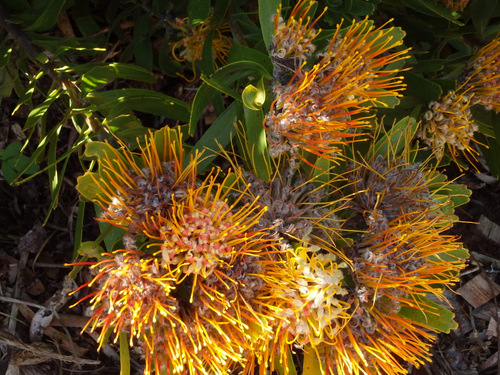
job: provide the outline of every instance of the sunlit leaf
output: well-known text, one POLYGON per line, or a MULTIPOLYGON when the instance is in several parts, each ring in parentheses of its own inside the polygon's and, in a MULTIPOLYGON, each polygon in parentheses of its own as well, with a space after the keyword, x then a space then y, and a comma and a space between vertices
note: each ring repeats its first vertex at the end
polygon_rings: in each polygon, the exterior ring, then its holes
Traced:
POLYGON ((415 296, 416 301, 413 306, 403 305, 398 314, 399 315, 434 331, 448 333, 453 329, 457 329, 457 324, 454 320, 454 314, 449 309, 438 304, 422 296, 415 296))

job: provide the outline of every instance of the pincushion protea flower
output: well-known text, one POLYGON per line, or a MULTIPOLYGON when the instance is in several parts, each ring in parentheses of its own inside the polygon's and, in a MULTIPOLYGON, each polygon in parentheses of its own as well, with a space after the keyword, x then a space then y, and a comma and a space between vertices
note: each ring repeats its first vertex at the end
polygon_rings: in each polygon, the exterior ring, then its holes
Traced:
POLYGON ((500 38, 498 35, 495 39, 477 51, 464 69, 464 81, 463 85, 464 89, 473 94, 472 101, 473 104, 480 104, 489 110, 495 110, 496 113, 500 112, 500 38))
POLYGON ((350 187, 353 191, 353 197, 349 203, 352 209, 363 215, 365 221, 370 230, 385 230, 390 222, 397 218, 401 219, 406 218, 410 219, 414 216, 427 215, 426 219, 432 219, 439 215, 439 210, 443 207, 432 196, 437 192, 430 189, 439 191, 438 184, 434 181, 439 179, 439 175, 432 170, 419 163, 412 163, 396 157, 387 158, 377 154, 372 160, 360 162, 352 162, 349 166, 349 171, 346 176, 352 183, 350 187))
POLYGON ((196 77, 196 71, 195 62, 202 60, 202 53, 205 42, 210 33, 214 31, 212 42, 212 49, 215 62, 226 62, 226 58, 232 45, 232 41, 230 37, 226 35, 229 31, 229 24, 222 24, 215 28, 210 23, 210 19, 205 20, 193 26, 188 18, 178 19, 175 22, 170 24, 179 31, 177 35, 179 41, 172 43, 172 55, 178 61, 182 62, 187 61, 192 63, 192 69, 194 73, 193 81, 196 77))
POLYGON ((421 321, 416 321, 400 313, 403 307, 424 313, 428 320, 437 319, 441 311, 426 301, 425 295, 433 295, 442 301, 446 300, 443 294, 444 288, 452 285, 458 281, 458 271, 464 267, 463 249, 455 237, 443 233, 449 226, 438 226, 439 218, 427 219, 430 215, 424 212, 419 216, 407 214, 385 223, 386 229, 380 229, 383 225, 374 225, 353 247, 344 250, 348 258, 352 260, 352 275, 355 291, 348 301, 353 307, 351 319, 337 337, 337 342, 330 347, 326 347, 325 361, 329 370, 325 373, 341 375, 356 373, 371 375, 383 373, 390 374, 406 374, 407 370, 398 359, 418 367, 428 359, 430 346, 435 337, 435 328, 421 321))
POLYGON ((474 138, 474 133, 478 130, 478 126, 473 122, 472 115, 470 109, 474 95, 470 93, 458 93, 451 91, 438 102, 434 101, 429 104, 429 109, 424 115, 422 127, 418 135, 427 145, 431 147, 435 156, 439 161, 443 157, 445 149, 447 149, 456 163, 460 151, 472 163, 471 157, 476 161, 478 152, 472 148, 471 142, 479 143, 474 138))
POLYGON ((167 129, 148 136, 137 154, 125 148, 119 151, 104 143, 99 145, 99 173, 92 174, 78 182, 82 191, 92 190, 85 184, 93 183, 99 192, 94 192, 93 199, 98 202, 109 216, 105 221, 130 231, 128 223, 134 223, 134 236, 140 237, 141 251, 127 248, 103 255, 101 260, 93 263, 94 279, 85 285, 96 288, 88 297, 95 311, 89 322, 92 329, 102 328, 98 344, 103 345, 106 340, 108 328, 113 331, 115 340, 121 332, 130 335, 130 341, 144 356, 146 364, 145 373, 202 374, 226 374, 239 364, 245 364, 247 352, 252 351, 256 340, 270 339, 275 321, 280 320, 279 306, 265 300, 279 280, 275 269, 282 267, 282 259, 273 256, 280 246, 279 239, 270 238, 266 229, 259 229, 256 224, 266 209, 257 205, 254 199, 249 201, 241 197, 248 195, 246 187, 241 188, 241 171, 230 173, 218 183, 220 172, 214 170, 201 182, 195 181, 196 157, 186 167, 182 167, 182 152, 172 138, 165 142, 164 135, 171 134, 167 129), (159 195, 149 198, 163 203, 144 212, 137 209, 143 195, 140 191, 145 186, 130 182, 130 176, 134 171, 152 185, 145 190, 159 195))
POLYGON ((312 0, 304 0, 297 3, 291 12, 286 22, 282 17, 282 4, 280 3, 277 13, 274 17, 274 32, 270 49, 270 53, 275 63, 275 79, 281 80, 280 74, 290 75, 290 72, 294 73, 316 50, 316 46, 312 43, 321 31, 314 28, 315 24, 324 13, 326 9, 313 22, 310 13, 316 2, 312 0))
POLYGON ((184 165, 185 156, 180 141, 182 134, 178 131, 165 128, 155 133, 151 133, 145 137, 144 142, 135 153, 122 143, 120 149, 116 149, 105 143, 95 142, 88 145, 86 153, 90 156, 98 156, 99 168, 98 173, 88 172, 79 179, 78 190, 84 194, 89 190, 93 193, 87 197, 100 205, 102 212, 100 220, 126 230, 124 241, 131 247, 135 247, 135 238, 143 233, 146 229, 150 233, 154 226, 151 222, 151 218, 164 215, 170 210, 172 197, 184 197, 187 189, 196 186, 196 174, 199 155, 193 156, 188 163, 184 165), (88 185, 93 186, 90 190, 88 185))
MULTIPOLYGON (((309 152, 329 158, 335 158, 338 150, 338 145, 350 142, 359 134, 356 129, 368 125, 367 119, 359 116, 375 105, 384 105, 381 98, 396 96, 404 87, 400 77, 395 75, 401 70, 383 70, 387 65, 405 59, 407 50, 390 53, 390 49, 402 45, 391 34, 393 29, 376 28, 366 19, 360 22, 355 22, 342 34, 340 24, 325 51, 316 53, 317 61, 311 69, 304 64, 298 66, 287 83, 279 79, 274 89, 276 98, 266 119, 266 124, 270 153, 273 157, 287 152, 296 153, 301 148, 309 152)), ((300 38, 304 34, 310 39, 313 35, 311 27, 301 26, 307 30, 300 33, 289 31, 284 27, 277 27, 275 39, 279 40, 281 35, 286 35, 288 40, 293 36, 300 38)), ((301 46, 300 39, 294 43, 301 46)), ((290 28, 296 23, 290 23, 290 28)))

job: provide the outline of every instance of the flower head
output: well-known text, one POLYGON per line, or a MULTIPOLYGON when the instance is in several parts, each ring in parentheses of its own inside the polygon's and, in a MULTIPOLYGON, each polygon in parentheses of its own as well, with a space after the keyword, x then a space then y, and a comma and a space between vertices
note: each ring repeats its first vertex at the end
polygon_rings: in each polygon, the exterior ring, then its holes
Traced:
POLYGON ((283 314, 289 321, 281 327, 282 333, 277 333, 285 335, 280 341, 291 343, 292 342, 299 347, 308 344, 316 345, 331 342, 343 327, 350 316, 347 311, 351 305, 340 299, 349 292, 341 286, 344 275, 340 268, 347 268, 346 264, 338 261, 338 259, 334 254, 320 251, 320 247, 314 246, 304 247, 300 246, 290 253, 286 262, 288 271, 294 275, 287 277, 289 289, 280 290, 285 296, 288 301, 283 307, 283 314))
POLYGON ((196 76, 195 62, 202 60, 202 54, 205 42, 212 31, 214 31, 212 42, 212 49, 215 62, 225 62, 232 44, 231 38, 226 35, 229 30, 228 24, 223 24, 215 28, 210 23, 210 18, 193 26, 188 18, 181 19, 177 18, 175 22, 170 24, 179 31, 177 35, 179 40, 172 44, 172 53, 174 58, 178 61, 182 62, 187 61, 192 63, 192 69, 195 74, 193 80, 196 76))
POLYGON ((259 221, 267 208, 258 206, 256 198, 240 205, 240 201, 247 192, 236 191, 236 199, 230 203, 227 196, 236 189, 235 185, 239 182, 237 178, 230 182, 235 176, 230 174, 220 183, 216 183, 219 172, 211 173, 196 189, 188 189, 184 198, 174 199, 170 213, 165 216, 158 216, 156 226, 150 237, 160 242, 163 265, 170 268, 178 268, 185 275, 193 275, 206 278, 220 265, 227 264, 238 254, 250 254, 257 253, 269 245, 269 241, 263 240, 261 231, 255 231, 254 227, 259 221))
MULTIPOLYGON (((149 234, 154 226, 151 222, 151 217, 165 216, 170 209, 172 197, 177 198, 185 196, 187 189, 196 186, 196 172, 199 156, 192 157, 189 163, 184 166, 184 151, 179 142, 182 136, 179 132, 165 128, 154 134, 150 133, 145 139, 138 152, 131 151, 126 145, 120 143, 121 149, 116 149, 107 144, 101 142, 98 146, 100 151, 96 153, 99 160, 99 169, 98 173, 87 172, 79 181, 78 189, 84 192, 86 188, 86 182, 95 186, 96 193, 89 197, 101 206, 102 212, 100 219, 126 230, 124 241, 131 247, 135 247, 135 238, 147 231, 149 234)), ((95 142, 87 150, 94 145, 99 144, 95 142)))
POLYGON ((423 123, 418 135, 427 145, 431 147, 438 161, 443 157, 445 149, 448 150, 455 161, 461 151, 470 162, 470 156, 476 160, 477 152, 472 148, 471 141, 478 143, 474 138, 474 133, 478 130, 478 126, 473 122, 470 108, 473 94, 465 93, 458 93, 451 91, 438 102, 434 101, 429 104, 429 109, 424 115, 423 123))
POLYGON ((259 340, 270 340, 274 323, 281 319, 279 306, 268 298, 271 290, 280 282, 279 275, 275 270, 283 267, 283 260, 272 255, 278 252, 279 240, 270 238, 267 231, 258 229, 256 225, 265 210, 253 201, 244 203, 241 196, 247 194, 246 189, 241 190, 239 173, 231 174, 218 183, 219 172, 211 172, 205 180, 186 189, 183 195, 172 195, 167 209, 147 216, 147 225, 141 234, 144 239, 143 251, 120 250, 111 254, 103 253, 103 259, 93 264, 95 277, 88 285, 97 289, 88 296, 95 311, 90 321, 92 329, 103 328, 98 341, 104 344, 107 327, 114 329, 115 339, 120 331, 131 335, 130 343, 144 355, 146 363, 145 374, 169 372, 175 374, 224 375, 239 363, 245 365, 247 353, 253 353, 254 343, 259 340))
POLYGON ((301 148, 307 151, 330 159, 337 157, 338 146, 351 141, 360 134, 358 128, 369 125, 367 118, 359 115, 368 111, 375 105, 384 105, 382 97, 399 96, 398 92, 404 88, 400 77, 394 75, 400 70, 385 70, 386 65, 405 59, 406 50, 391 53, 390 49, 402 44, 390 35, 392 29, 375 28, 367 19, 358 23, 354 22, 345 33, 341 33, 341 25, 338 25, 330 43, 325 51, 316 53, 317 62, 310 68, 305 63, 297 67, 288 82, 279 79, 274 89, 276 98, 266 119, 266 125, 271 157, 288 152, 295 154, 301 148))
POLYGON ((91 325, 91 330, 102 327, 98 340, 101 347, 104 343, 107 329, 111 328, 115 337, 114 341, 118 340, 118 335, 122 330, 137 338, 144 340, 147 336, 153 324, 162 316, 167 316, 175 320, 179 304, 171 295, 172 291, 176 289, 176 276, 164 272, 158 259, 139 251, 125 250, 118 250, 112 253, 104 253, 100 261, 90 263, 95 276, 90 282, 81 286, 78 290, 84 287, 94 287, 94 291, 78 302, 89 298, 95 312, 86 325, 91 325))
POLYGON ((418 366, 429 359, 429 349, 434 338, 436 329, 423 321, 414 320, 401 314, 402 308, 410 309, 423 313, 429 320, 440 313, 425 299, 425 295, 433 295, 442 301, 446 300, 443 294, 444 287, 452 285, 458 281, 458 271, 464 267, 464 260, 461 245, 454 236, 442 234, 450 226, 438 227, 438 219, 428 219, 429 215, 424 212, 420 216, 410 215, 403 215, 387 223, 386 229, 375 229, 365 234, 350 248, 345 249, 347 257, 352 260, 352 276, 355 292, 347 301, 352 305, 351 320, 339 334, 335 344, 326 348, 326 362, 332 369, 331 374, 344 374, 359 373, 373 375, 382 373, 393 374, 406 374, 406 370, 397 359, 418 366))
POLYGON ((441 0, 444 6, 453 11, 463 11, 467 6, 470 0, 441 0))
POLYGON ((387 228, 388 223, 398 218, 416 216, 425 213, 430 218, 435 217, 441 205, 436 202, 431 191, 435 177, 432 170, 428 170, 418 163, 412 163, 396 158, 387 158, 377 154, 373 160, 360 163, 351 163, 347 177, 352 183, 351 188, 355 194, 350 202, 351 208, 362 214, 371 231, 387 228))
POLYGON ((496 113, 500 112, 500 37, 499 36, 477 51, 464 70, 464 88, 473 94, 472 100, 473 104, 480 104, 489 110, 495 110, 496 113))
MULTIPOLYGON (((270 53, 275 63, 275 69, 278 69, 282 74, 286 73, 283 69, 294 72, 303 63, 315 52, 316 47, 312 42, 322 30, 317 30, 313 27, 322 15, 322 14, 313 21, 310 14, 314 6, 318 2, 311 0, 302 0, 296 4, 286 22, 282 17, 282 4, 280 3, 277 13, 274 17, 274 31, 270 48, 270 53), (288 67, 287 64, 293 64, 288 67)), ((276 71, 275 78, 278 78, 276 71)))

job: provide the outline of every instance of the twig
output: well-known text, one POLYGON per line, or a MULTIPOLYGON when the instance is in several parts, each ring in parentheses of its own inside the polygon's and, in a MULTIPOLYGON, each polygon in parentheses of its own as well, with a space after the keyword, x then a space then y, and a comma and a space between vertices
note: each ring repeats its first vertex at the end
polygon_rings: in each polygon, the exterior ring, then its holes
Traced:
POLYGON ((38 346, 26 344, 19 340, 14 336, 0 329, 0 338, 3 344, 17 348, 22 350, 26 350, 34 353, 38 355, 43 358, 45 357, 51 359, 58 360, 66 362, 70 362, 78 364, 99 365, 101 361, 94 360, 84 359, 73 356, 64 355, 53 352, 45 349, 38 346))

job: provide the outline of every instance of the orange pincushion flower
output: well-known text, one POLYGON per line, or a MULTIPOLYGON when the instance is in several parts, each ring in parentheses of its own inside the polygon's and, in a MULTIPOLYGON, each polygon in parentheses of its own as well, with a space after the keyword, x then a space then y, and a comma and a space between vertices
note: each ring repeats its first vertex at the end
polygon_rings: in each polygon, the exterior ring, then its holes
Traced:
POLYGON ((465 74, 465 79, 464 88, 473 94, 472 100, 473 104, 480 104, 489 110, 495 110, 496 113, 500 112, 500 38, 498 35, 494 40, 478 50, 472 58, 464 70, 465 74))
POLYGON ((431 218, 436 217, 438 211, 442 206, 435 201, 430 190, 433 186, 435 177, 432 170, 426 170, 421 164, 407 162, 401 159, 388 159, 378 154, 373 160, 360 163, 351 163, 347 177, 352 183, 351 187, 354 193, 353 198, 350 202, 352 209, 364 215, 364 219, 371 230, 378 229, 386 229, 389 221, 406 216, 410 219, 414 215, 420 215, 424 212, 431 218))
POLYGON ((98 340, 100 348, 104 343, 107 329, 111 328, 115 336, 114 341, 118 339, 119 334, 122 330, 129 333, 131 338, 145 339, 152 326, 160 316, 167 316, 175 320, 178 308, 178 302, 171 296, 171 292, 176 289, 176 276, 166 273, 162 268, 158 259, 139 251, 125 250, 117 250, 111 254, 107 253, 102 254, 102 260, 90 263, 95 276, 90 282, 81 286, 77 291, 86 286, 95 287, 94 291, 82 299, 78 303, 89 298, 94 310, 93 314, 85 328, 91 324, 91 332, 97 328, 102 327, 98 340))
POLYGON ((400 313, 403 307, 425 313, 428 319, 433 319, 433 315, 440 315, 439 311, 424 300, 425 296, 430 294, 445 302, 444 287, 452 285, 458 281, 458 271, 464 267, 462 247, 455 237, 443 234, 450 226, 439 226, 440 218, 428 219, 431 215, 425 212, 418 216, 414 213, 403 215, 385 224, 386 229, 379 229, 385 226, 374 224, 366 234, 362 236, 354 246, 345 250, 348 258, 352 260, 352 275, 355 285, 355 293, 347 300, 353 307, 351 320, 337 337, 337 342, 330 347, 326 347, 326 362, 329 374, 344 375, 355 373, 374 375, 382 373, 391 374, 404 374, 408 371, 399 363, 398 358, 417 367, 429 358, 430 344, 435 337, 433 328, 408 318, 400 313))
POLYGON ((158 250, 154 254, 129 250, 121 250, 112 254, 104 254, 105 258, 94 265, 96 276, 88 285, 97 288, 90 296, 95 312, 90 322, 92 329, 103 327, 99 340, 103 344, 107 327, 112 328, 115 333, 124 332, 131 335, 131 343, 141 350, 146 360, 145 375, 154 372, 159 375, 165 371, 175 374, 226 374, 239 363, 245 365, 247 353, 252 351, 256 340, 271 340, 272 326, 280 319, 279 308, 266 297, 279 281, 279 275, 273 270, 282 267, 282 260, 273 256, 279 245, 279 239, 269 239, 266 231, 256 229, 256 224, 265 210, 254 203, 241 203, 241 196, 247 192, 238 188, 239 180, 238 175, 231 174, 218 184, 216 172, 211 174, 195 188, 187 188, 183 197, 172 195, 169 209, 148 217, 147 225, 142 234, 148 242, 144 247, 158 250))
POLYGON ((291 69, 295 71, 295 66, 299 66, 311 56, 317 48, 312 42, 322 30, 315 30, 314 27, 316 23, 326 10, 313 21, 309 13, 313 7, 317 2, 312 0, 302 0, 297 3, 293 9, 286 23, 281 16, 282 10, 282 4, 280 3, 277 13, 274 17, 274 32, 270 49, 271 56, 278 64, 277 68, 291 69), (291 67, 285 64, 292 63, 291 67))
POLYGON ((274 90, 276 97, 266 121, 271 156, 275 156, 288 152, 295 153, 301 148, 324 157, 335 158, 339 145, 351 141, 360 134, 355 129, 368 125, 367 119, 358 116, 376 105, 384 105, 382 98, 399 95, 399 91, 404 88, 400 77, 394 75, 400 70, 383 70, 386 65, 405 59, 407 50, 390 53, 390 49, 401 45, 401 41, 394 41, 391 35, 392 29, 376 28, 366 19, 358 23, 354 22, 342 36, 339 25, 329 45, 325 51, 317 54, 318 62, 310 69, 304 64, 299 66, 288 82, 283 82, 279 76, 274 90))
MULTIPOLYGON (((186 190, 196 185, 196 172, 199 156, 194 157, 184 166, 184 152, 179 142, 182 137, 181 132, 165 128, 154 134, 150 133, 145 139, 138 152, 132 151, 122 143, 118 150, 108 144, 100 143, 98 152, 99 164, 99 173, 88 172, 80 181, 77 187, 80 191, 85 188, 85 182, 90 180, 97 192, 90 198, 102 207, 101 220, 126 230, 124 241, 130 247, 135 247, 135 237, 143 235, 144 231, 151 231, 154 226, 151 222, 151 217, 164 216, 170 210, 172 197, 180 197, 185 196, 186 190)), ((94 142, 90 147, 98 143, 94 142)))
POLYGON ((159 236, 149 235, 161 244, 163 263, 167 268, 178 267, 186 275, 192 275, 207 278, 217 266, 227 264, 237 253, 244 254, 258 252, 269 245, 269 241, 263 239, 263 232, 254 231, 253 227, 258 223, 266 208, 260 207, 255 199, 245 204, 239 204, 246 191, 238 192, 236 199, 229 206, 228 201, 228 195, 235 192, 238 177, 230 184, 230 179, 236 177, 231 174, 219 184, 215 182, 219 171, 209 175, 197 189, 187 189, 185 198, 174 199, 171 212, 166 216, 159 216, 153 233, 159 232, 159 236))
POLYGON ((472 148, 471 142, 477 142, 474 138, 474 133, 478 130, 478 126, 474 123, 470 109, 474 96, 469 93, 458 93, 451 91, 438 102, 434 101, 429 104, 429 110, 425 113, 421 129, 417 135, 431 148, 439 161, 443 156, 446 147, 456 162, 460 151, 471 162, 470 156, 476 160, 478 152, 472 148))
POLYGON ((214 29, 213 25, 210 24, 210 19, 204 20, 196 25, 192 25, 188 17, 183 19, 176 19, 176 22, 171 24, 175 29, 179 30, 178 36, 179 40, 172 44, 172 53, 174 58, 178 61, 182 62, 187 61, 191 63, 194 74, 193 81, 196 77, 195 62, 202 60, 202 53, 205 42, 210 33, 215 30, 212 41, 212 45, 213 55, 216 62, 226 62, 226 58, 232 45, 232 41, 230 37, 226 35, 229 31, 229 24, 223 24, 214 29))

